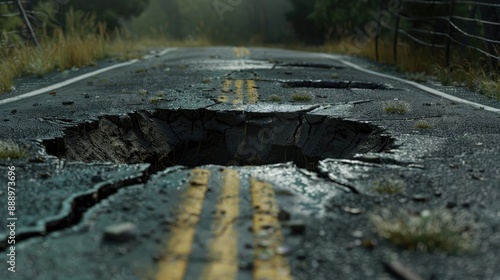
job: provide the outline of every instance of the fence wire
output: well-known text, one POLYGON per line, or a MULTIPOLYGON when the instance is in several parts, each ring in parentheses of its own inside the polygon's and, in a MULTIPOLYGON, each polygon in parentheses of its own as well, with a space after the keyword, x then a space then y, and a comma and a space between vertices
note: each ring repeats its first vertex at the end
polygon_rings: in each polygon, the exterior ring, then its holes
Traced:
POLYGON ((1 34, 4 40, 0 40, 0 47, 10 47, 15 46, 9 42, 8 37, 15 34, 19 35, 25 39, 32 41, 34 45, 38 47, 39 45, 36 35, 33 28, 32 22, 34 11, 25 10, 25 6, 30 4, 30 1, 26 0, 16 0, 4 1, 0 0, 0 7, 7 7, 7 10, 0 14, 0 18, 9 19, 7 18, 18 17, 22 20, 22 26, 16 28, 16 30, 8 30, 3 28, 5 27, 0 26, 1 29, 2 27, 1 34))
MULTIPOLYGON (((379 27, 387 32, 391 31, 395 39, 393 49, 395 62, 397 62, 397 53, 398 35, 416 44, 432 48, 446 49, 446 63, 449 67, 452 46, 458 46, 461 52, 464 48, 469 49, 479 54, 488 57, 490 61, 490 66, 497 70, 500 68, 500 4, 498 0, 493 3, 489 3, 484 0, 477 1, 459 0, 428 1, 422 0, 401 0, 403 11, 398 12, 390 11, 397 19, 395 25, 379 22, 379 27), (494 15, 493 18, 485 17, 478 9, 486 10, 494 15), (413 4, 411 10, 404 8, 408 4, 413 4), (426 12, 430 16, 422 16, 422 11, 426 12)), ((379 36, 376 36, 376 55, 378 59, 378 42, 379 36)), ((380 7, 385 7, 389 4, 389 0, 381 0, 386 3, 380 7)), ((382 13, 382 9, 378 12, 382 13)))

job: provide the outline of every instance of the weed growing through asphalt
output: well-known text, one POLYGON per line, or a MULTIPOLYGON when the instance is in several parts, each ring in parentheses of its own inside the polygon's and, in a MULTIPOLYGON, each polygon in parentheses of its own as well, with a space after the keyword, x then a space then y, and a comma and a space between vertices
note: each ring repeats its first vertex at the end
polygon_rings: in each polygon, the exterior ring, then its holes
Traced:
POLYGON ((0 159, 16 159, 23 158, 27 156, 27 150, 21 147, 17 144, 11 141, 1 141, 0 139, 0 159))
POLYGON ((149 93, 148 90, 144 89, 141 89, 137 91, 137 94, 142 95, 147 95, 149 93))
POLYGON ((408 102, 402 101, 394 100, 396 101, 388 101, 383 103, 383 111, 387 113, 394 114, 404 114, 410 111, 410 106, 408 102))
POLYGON ((282 98, 278 95, 274 94, 269 96, 269 100, 272 102, 278 102, 282 101, 282 98))
POLYGON ((158 91, 155 95, 155 96, 149 99, 149 102, 153 104, 158 104, 163 101, 165 100, 166 93, 163 91, 158 91))
POLYGON ((307 92, 294 92, 292 95, 292 100, 298 102, 307 102, 312 100, 313 99, 313 95, 311 93, 307 92))
POLYGON ((404 181, 403 180, 386 177, 384 177, 377 179, 373 184, 373 189, 377 192, 383 194, 396 194, 404 192, 406 185, 404 181))
POLYGON ((414 128, 419 129, 428 129, 433 128, 433 125, 427 121, 423 120, 421 120, 417 121, 414 125, 414 128))
POLYGON ((461 211, 453 211, 446 209, 442 209, 424 210, 416 212, 401 208, 382 208, 372 213, 369 217, 379 235, 396 245, 402 248, 414 251, 433 252, 438 251, 453 254, 459 254, 474 251, 476 239, 479 227, 473 220, 468 213, 461 211))
POLYGON ((160 97, 153 97, 149 99, 149 102, 152 104, 156 104, 154 105, 158 104, 164 100, 164 98, 160 97))

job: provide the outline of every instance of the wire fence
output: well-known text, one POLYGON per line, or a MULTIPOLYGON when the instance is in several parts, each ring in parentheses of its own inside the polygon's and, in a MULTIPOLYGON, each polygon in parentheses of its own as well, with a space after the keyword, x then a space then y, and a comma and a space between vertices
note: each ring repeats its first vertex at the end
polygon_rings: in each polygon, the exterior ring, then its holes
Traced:
POLYGON ((22 19, 22 24, 18 26, 16 23, 14 26, 14 30, 2 29, 2 38, 0 41, 0 47, 11 47, 10 41, 7 39, 13 35, 17 35, 25 39, 32 41, 34 45, 38 47, 39 45, 32 23, 32 20, 34 16, 34 11, 25 8, 31 8, 30 4, 33 4, 29 1, 14 0, 4 1, 0 0, 0 9, 1 7, 0 19, 9 20, 7 19, 16 17, 22 19))
POLYGON ((396 9, 387 9, 390 5, 394 5, 394 0, 380 0, 380 9, 377 21, 378 27, 375 45, 376 57, 379 61, 379 40, 381 36, 393 36, 393 60, 397 64, 398 54, 398 45, 401 41, 408 42, 428 48, 444 51, 446 66, 450 66, 450 61, 453 53, 462 53, 465 49, 487 58, 489 66, 496 70, 500 69, 500 0, 480 0, 476 1, 456 0, 429 1, 421 0, 400 0, 398 4, 401 5, 396 9), (385 21, 381 19, 384 12, 390 14, 395 20, 385 21))
POLYGON ((68 1, 60 0, 43 1, 47 5, 43 10, 39 5, 42 1, 36 0, 0 0, 0 48, 11 47, 15 47, 18 38, 24 41, 30 42, 39 47, 37 33, 41 27, 49 22, 55 26, 65 28, 66 8, 64 4, 68 1))

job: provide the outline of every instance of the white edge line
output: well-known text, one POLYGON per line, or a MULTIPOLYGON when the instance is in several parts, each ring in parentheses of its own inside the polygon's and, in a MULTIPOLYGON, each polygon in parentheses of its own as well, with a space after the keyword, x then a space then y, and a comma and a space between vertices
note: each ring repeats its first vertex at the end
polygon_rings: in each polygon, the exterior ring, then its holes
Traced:
POLYGON ((340 56, 325 54, 320 54, 324 57, 336 60, 344 64, 357 70, 377 76, 386 78, 398 81, 404 83, 408 84, 414 87, 424 91, 447 99, 453 101, 465 104, 481 109, 497 113, 500 113, 500 109, 488 106, 478 103, 467 100, 433 89, 424 85, 419 84, 415 82, 384 74, 369 70, 350 62, 343 60, 340 56))
MULTIPOLYGON (((43 88, 33 91, 17 96, 5 99, 0 101, 0 105, 1 105, 21 100, 27 98, 42 94, 48 92, 67 86, 80 81, 96 75, 112 70, 137 63, 140 60, 135 59, 130 61, 114 65, 101 69, 88 73, 78 76, 56 84, 43 88)), ((158 56, 162 56, 169 52, 176 50, 176 48, 169 48, 160 52, 158 56)))

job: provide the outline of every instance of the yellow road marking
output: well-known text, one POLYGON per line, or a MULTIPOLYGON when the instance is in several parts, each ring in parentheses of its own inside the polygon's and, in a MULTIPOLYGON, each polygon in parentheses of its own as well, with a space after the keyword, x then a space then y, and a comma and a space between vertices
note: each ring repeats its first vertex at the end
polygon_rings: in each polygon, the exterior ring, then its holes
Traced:
MULTIPOLYGON (((246 91, 247 102, 250 104, 254 104, 258 102, 259 98, 258 90, 256 84, 255 80, 236 80, 234 83, 235 87, 234 96, 232 99, 232 103, 235 105, 239 105, 243 104, 244 98, 244 92, 246 91)), ((231 92, 233 81, 230 79, 225 79, 222 84, 219 97, 217 98, 219 102, 226 103, 231 102, 231 98, 229 94, 231 92)))
POLYGON ((234 49, 234 53, 237 58, 242 58, 250 56, 251 53, 249 49, 244 47, 235 47, 234 49))
POLYGON ((242 51, 243 55, 247 57, 250 56, 250 50, 247 48, 242 48, 242 51))
POLYGON ((281 232, 278 217, 279 210, 271 184, 266 182, 261 181, 251 178, 251 190, 253 213, 253 221, 254 243, 255 252, 254 259, 253 280, 265 279, 292 280, 289 264, 285 256, 278 254, 279 250, 276 250, 282 245, 284 238, 281 232))
POLYGON ((228 169, 223 169, 223 181, 219 196, 218 203, 216 207, 215 219, 214 236, 209 246, 209 259, 212 261, 204 267, 203 279, 208 280, 231 280, 235 279, 238 269, 237 233, 234 225, 239 215, 239 177, 236 171, 228 169))
POLYGON ((244 81, 242 80, 236 80, 235 83, 235 89, 236 87, 235 93, 236 95, 234 101, 233 99, 233 104, 235 105, 239 105, 243 103, 243 97, 244 99, 243 91, 244 91, 243 87, 244 81))
POLYGON ((156 280, 180 280, 184 278, 188 263, 188 259, 192 249, 192 245, 195 232, 195 228, 199 220, 203 205, 203 203, 208 186, 208 182, 210 174, 210 170, 200 169, 194 169, 187 189, 184 194, 182 202, 179 207, 176 220, 171 229, 171 235, 167 244, 166 255, 159 263, 159 268, 156 276, 156 280))
POLYGON ((248 103, 253 104, 257 103, 257 102, 259 98, 258 91, 254 80, 246 80, 247 88, 247 97, 248 103))

